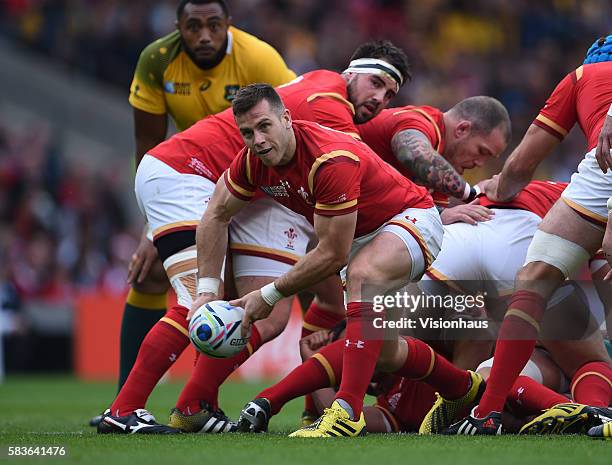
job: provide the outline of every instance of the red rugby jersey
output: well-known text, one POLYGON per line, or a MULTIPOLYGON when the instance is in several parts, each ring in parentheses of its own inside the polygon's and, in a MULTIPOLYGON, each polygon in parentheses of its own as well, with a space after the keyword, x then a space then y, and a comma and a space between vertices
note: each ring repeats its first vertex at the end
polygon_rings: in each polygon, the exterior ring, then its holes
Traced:
MULTIPOLYGON (((231 107, 220 113, 204 118, 184 131, 173 136, 152 149, 148 153, 181 173, 201 175, 215 182, 227 168, 236 155, 245 145, 237 128, 231 107)), ((353 120, 354 110, 353 106, 348 100, 346 84, 340 74, 325 70, 317 70, 306 74, 285 85, 278 87, 277 90, 294 119, 310 120, 331 128, 358 136, 353 120)))
MULTIPOLYGON (((363 141, 367 143, 380 157, 409 179, 414 180, 414 174, 396 158, 392 151, 391 142, 394 136, 403 130, 414 129, 423 133, 429 140, 434 149, 441 154, 444 149, 445 139, 444 141, 445 130, 443 118, 443 112, 436 108, 428 106, 407 106, 395 108, 385 109, 376 117, 370 121, 359 126, 358 128, 363 141)), ((429 189, 434 201, 438 206, 447 207, 449 202, 448 195, 429 189)))
POLYGON ((549 181, 532 181, 520 192, 516 198, 508 202, 495 202, 484 196, 479 198, 480 205, 491 208, 499 207, 506 208, 515 208, 530 211, 543 218, 554 204, 560 197, 565 188, 567 187, 568 183, 561 183, 549 181))
POLYGON ((332 216, 347 214, 359 210, 355 235, 359 237, 375 230, 397 214, 408 208, 429 208, 434 205, 426 189, 412 183, 374 154, 368 146, 346 134, 306 121, 293 121, 293 127, 297 143, 295 155, 287 165, 267 167, 245 147, 232 162, 224 177, 228 189, 238 198, 247 201, 253 197, 258 187, 283 205, 313 221, 313 214, 332 216))
POLYGON ((589 151, 597 145, 597 141, 608 109, 612 100, 612 62, 598 63, 583 65, 570 73, 559 83, 536 118, 533 123, 562 140, 577 121, 587 140, 587 146, 589 151))
POLYGON ((394 431, 401 432, 418 432, 420 426, 424 418, 435 402, 435 389, 424 382, 409 379, 396 376, 395 382, 387 392, 377 397, 376 407, 383 411, 386 417, 393 426, 394 431))

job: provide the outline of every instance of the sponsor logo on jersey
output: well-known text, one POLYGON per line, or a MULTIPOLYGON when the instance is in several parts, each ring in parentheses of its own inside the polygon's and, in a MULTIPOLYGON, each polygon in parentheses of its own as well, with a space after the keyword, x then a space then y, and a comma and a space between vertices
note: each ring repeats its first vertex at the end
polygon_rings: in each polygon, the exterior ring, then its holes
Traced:
POLYGON ((264 192, 270 196, 275 197, 289 197, 289 195, 285 186, 284 185, 281 185, 277 186, 261 186, 261 188, 264 192))
POLYGON ((235 99, 236 94, 240 88, 240 85, 235 84, 233 85, 229 85, 225 86, 225 93, 224 97, 227 101, 231 102, 235 99))
POLYGON ((166 93, 178 95, 190 95, 191 91, 190 90, 191 84, 187 82, 182 82, 164 81, 164 90, 166 93))

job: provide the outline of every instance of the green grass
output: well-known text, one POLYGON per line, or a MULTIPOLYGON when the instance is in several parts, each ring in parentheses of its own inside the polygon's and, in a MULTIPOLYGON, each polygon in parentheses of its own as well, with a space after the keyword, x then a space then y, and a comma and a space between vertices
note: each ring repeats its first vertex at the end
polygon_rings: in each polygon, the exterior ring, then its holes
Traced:
MULTIPOLYGON (((290 403, 271 423, 271 433, 266 435, 186 435, 169 437, 149 436, 99 436, 85 424, 90 417, 102 409, 113 397, 114 385, 102 383, 81 383, 67 377, 11 377, 0 388, 0 451, 11 445, 50 445, 65 446, 69 452, 67 457, 29 459, 0 457, 0 463, 73 463, 114 465, 123 464, 133 465, 163 463, 170 465, 210 465, 225 464, 240 465, 312 463, 324 465, 347 464, 389 465, 394 463, 426 465, 527 464, 573 464, 609 464, 612 456, 612 442, 596 441, 583 437, 518 437, 512 436, 493 438, 451 437, 421 437, 414 435, 373 435, 355 439, 303 440, 288 439, 285 434, 295 429, 302 404, 301 400, 290 403)), ((242 405, 261 389, 261 384, 228 384, 222 391, 221 404, 230 417, 236 417, 242 405)), ((163 384, 157 388, 148 405, 149 410, 160 420, 164 421, 180 390, 179 384, 163 384)))

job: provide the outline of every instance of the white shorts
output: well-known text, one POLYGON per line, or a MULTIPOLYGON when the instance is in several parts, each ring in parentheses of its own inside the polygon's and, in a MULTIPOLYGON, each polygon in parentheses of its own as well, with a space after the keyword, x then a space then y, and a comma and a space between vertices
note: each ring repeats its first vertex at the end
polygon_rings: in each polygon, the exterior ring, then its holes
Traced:
MULTIPOLYGON (((433 207, 428 209, 409 208, 394 217, 382 226, 371 233, 354 239, 352 245, 349 257, 349 261, 368 243, 381 232, 390 232, 400 238, 404 243, 411 257, 412 265, 409 280, 415 280, 420 278, 433 261, 441 249, 444 231, 437 208, 433 207)), ((340 273, 343 283, 346 281, 346 275, 347 267, 345 266, 340 273)))
POLYGON ((303 256, 316 245, 317 241, 313 226, 302 216, 290 210, 267 196, 255 200, 233 218, 230 224, 230 249, 232 253, 234 277, 253 276, 279 277, 285 273, 303 256))
POLYGON ((587 153, 585 157, 578 166, 577 172, 572 175, 570 183, 561 196, 562 200, 572 208, 583 215, 588 217, 600 224, 605 225, 608 217, 607 201, 612 195, 612 171, 610 170, 604 174, 597 163, 595 156, 595 148, 587 153))
POLYGON ((180 173, 164 163, 150 155, 145 155, 140 163, 135 176, 135 191, 138 204, 148 223, 149 232, 154 240, 169 233, 184 230, 195 230, 201 219, 215 188, 215 183, 208 179, 198 175, 180 173))
POLYGON ((446 281, 451 288, 471 294, 485 290, 492 297, 510 294, 513 290, 516 273, 523 266, 529 245, 541 220, 539 216, 529 211, 517 209, 497 209, 491 207, 495 214, 492 220, 471 225, 464 223, 455 223, 444 226, 444 234, 441 251, 423 278, 423 282, 430 279, 446 281))

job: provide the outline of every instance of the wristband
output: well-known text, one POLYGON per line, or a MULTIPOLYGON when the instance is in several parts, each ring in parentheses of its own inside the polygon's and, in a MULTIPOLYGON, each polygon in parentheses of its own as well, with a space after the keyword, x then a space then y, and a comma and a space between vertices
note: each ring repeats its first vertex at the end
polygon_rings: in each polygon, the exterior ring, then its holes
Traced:
POLYGON ((205 293, 211 293, 217 295, 219 290, 220 284, 220 279, 207 277, 198 279, 197 290, 198 295, 205 293))
POLYGON ((266 285, 260 289, 261 295, 264 301, 271 307, 275 305, 278 301, 282 300, 285 296, 280 293, 276 288, 273 282, 266 285))
POLYGON ((611 104, 609 109, 607 113, 608 116, 612 117, 612 104, 611 104))
POLYGON ((612 197, 610 197, 607 202, 607 207, 609 215, 611 212, 612 214, 612 197))
POLYGON ((481 190, 479 186, 477 185, 472 187, 471 186, 470 194, 467 200, 467 202, 471 202, 473 200, 481 194, 481 190))
POLYGON ((468 182, 466 181, 463 195, 461 198, 461 200, 465 201, 470 197, 472 188, 468 182))

